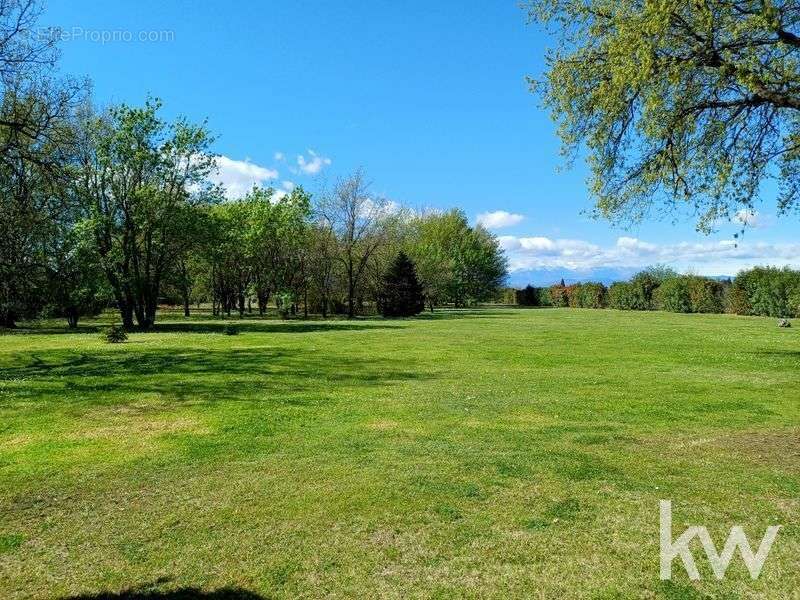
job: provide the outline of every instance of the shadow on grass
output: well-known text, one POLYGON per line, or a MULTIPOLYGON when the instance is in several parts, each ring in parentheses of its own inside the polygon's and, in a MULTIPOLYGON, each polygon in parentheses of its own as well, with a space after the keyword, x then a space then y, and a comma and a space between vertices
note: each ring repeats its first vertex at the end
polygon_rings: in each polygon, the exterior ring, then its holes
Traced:
POLYGON ((129 348, 80 352, 61 349, 11 354, 0 370, 0 382, 7 382, 4 403, 12 402, 18 388, 20 401, 34 397, 41 401, 102 400, 111 394, 138 395, 149 393, 167 395, 170 402, 211 403, 222 400, 239 400, 255 402, 268 402, 301 392, 316 392, 317 396, 344 389, 370 387, 430 377, 430 373, 421 372, 412 361, 376 357, 365 354, 351 355, 340 353, 334 356, 312 349, 259 348, 188 349, 174 348, 129 348))
POLYGON ((417 320, 452 320, 459 319, 490 318, 509 318, 509 313, 504 314, 504 309, 479 309, 437 309, 433 312, 427 311, 413 318, 417 320))
MULTIPOLYGON (((188 320, 184 322, 172 321, 157 323, 148 330, 134 330, 133 333, 175 333, 222 334, 227 326, 235 325, 241 333, 274 333, 283 334, 387 329, 402 327, 402 322, 386 321, 381 319, 337 320, 324 321, 320 320, 312 321, 265 319, 230 319, 219 321, 188 320)), ((81 325, 74 329, 63 327, 21 327, 3 332, 7 335, 46 335, 69 334, 98 334, 110 325, 110 323, 90 323, 81 325)))
POLYGON ((265 600, 265 597, 250 591, 239 588, 228 587, 209 592, 194 588, 187 587, 169 591, 141 591, 134 589, 116 593, 104 592, 93 594, 64 597, 60 600, 265 600))

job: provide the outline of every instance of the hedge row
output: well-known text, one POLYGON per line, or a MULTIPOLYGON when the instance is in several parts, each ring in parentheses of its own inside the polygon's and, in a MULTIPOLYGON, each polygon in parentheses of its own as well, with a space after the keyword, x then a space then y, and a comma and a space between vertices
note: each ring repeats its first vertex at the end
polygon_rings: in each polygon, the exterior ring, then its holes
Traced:
POLYGON ((767 267, 760 267, 741 272, 733 281, 722 281, 694 275, 680 275, 668 269, 656 267, 638 273, 630 281, 613 283, 608 289, 601 283, 586 283, 567 285, 563 282, 546 288, 527 287, 516 291, 515 300, 518 305, 587 308, 611 308, 621 310, 659 310, 684 313, 724 313, 778 317, 800 317, 800 271, 767 267))

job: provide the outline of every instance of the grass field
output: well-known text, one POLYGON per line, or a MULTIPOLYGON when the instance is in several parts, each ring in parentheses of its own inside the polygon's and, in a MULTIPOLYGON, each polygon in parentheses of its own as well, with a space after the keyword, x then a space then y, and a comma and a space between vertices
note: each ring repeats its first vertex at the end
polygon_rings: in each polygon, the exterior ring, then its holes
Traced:
POLYGON ((469 312, 447 312, 410 321, 242 321, 240 336, 222 336, 222 321, 173 319, 120 345, 104 344, 89 326, 75 334, 38 329, 0 336, 0 598, 73 598, 133 591, 128 597, 172 598, 202 590, 214 597, 310 597, 685 598, 796 597, 800 583, 800 330, 779 330, 771 319, 604 311, 489 309, 469 312), (760 579, 752 581, 737 554, 725 580, 716 581, 698 544, 694 555, 704 579, 692 584, 677 560, 673 582, 659 581, 658 500, 673 499, 675 538, 688 524, 707 525, 719 549, 733 524, 742 524, 755 547, 769 524, 783 525, 760 579))

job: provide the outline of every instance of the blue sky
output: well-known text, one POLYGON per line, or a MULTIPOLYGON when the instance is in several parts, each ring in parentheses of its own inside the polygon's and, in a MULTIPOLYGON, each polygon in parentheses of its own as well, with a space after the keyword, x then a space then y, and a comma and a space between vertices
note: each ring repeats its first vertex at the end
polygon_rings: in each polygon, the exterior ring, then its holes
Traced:
POLYGON ((562 272, 588 278, 602 268, 628 269, 657 262, 700 273, 727 274, 749 264, 800 264, 796 217, 774 218, 774 202, 761 207, 742 245, 733 248, 734 225, 723 226, 711 237, 695 233, 693 222, 649 222, 627 231, 581 215, 592 206, 585 187, 586 172, 582 165, 560 172, 559 143, 550 119, 529 91, 524 77, 540 73, 548 40, 535 26, 529 26, 517 0, 410 2, 361 0, 339 3, 317 0, 217 2, 199 1, 50 0, 41 24, 62 28, 62 71, 92 78, 96 103, 142 103, 149 93, 163 99, 167 116, 182 114, 196 121, 206 118, 218 138, 215 150, 225 157, 221 176, 233 194, 255 181, 280 187, 300 182, 311 190, 363 166, 377 193, 412 207, 461 207, 474 221, 481 215, 501 238, 519 278, 540 270, 550 277, 562 272))

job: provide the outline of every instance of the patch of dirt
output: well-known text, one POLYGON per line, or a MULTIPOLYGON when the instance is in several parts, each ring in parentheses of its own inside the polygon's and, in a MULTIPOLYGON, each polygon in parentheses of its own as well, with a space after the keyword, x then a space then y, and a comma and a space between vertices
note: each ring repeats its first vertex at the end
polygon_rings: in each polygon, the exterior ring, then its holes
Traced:
POLYGON ((792 428, 777 430, 764 430, 733 433, 724 437, 714 440, 714 445, 732 453, 738 454, 747 459, 757 463, 769 465, 778 465, 784 468, 796 469, 800 470, 800 428, 792 428))
POLYGON ((153 420, 131 419, 131 420, 100 427, 92 428, 78 434, 79 438, 98 440, 106 439, 135 438, 150 438, 169 433, 194 433, 200 435, 207 434, 211 431, 195 420, 191 419, 161 420, 153 420))

